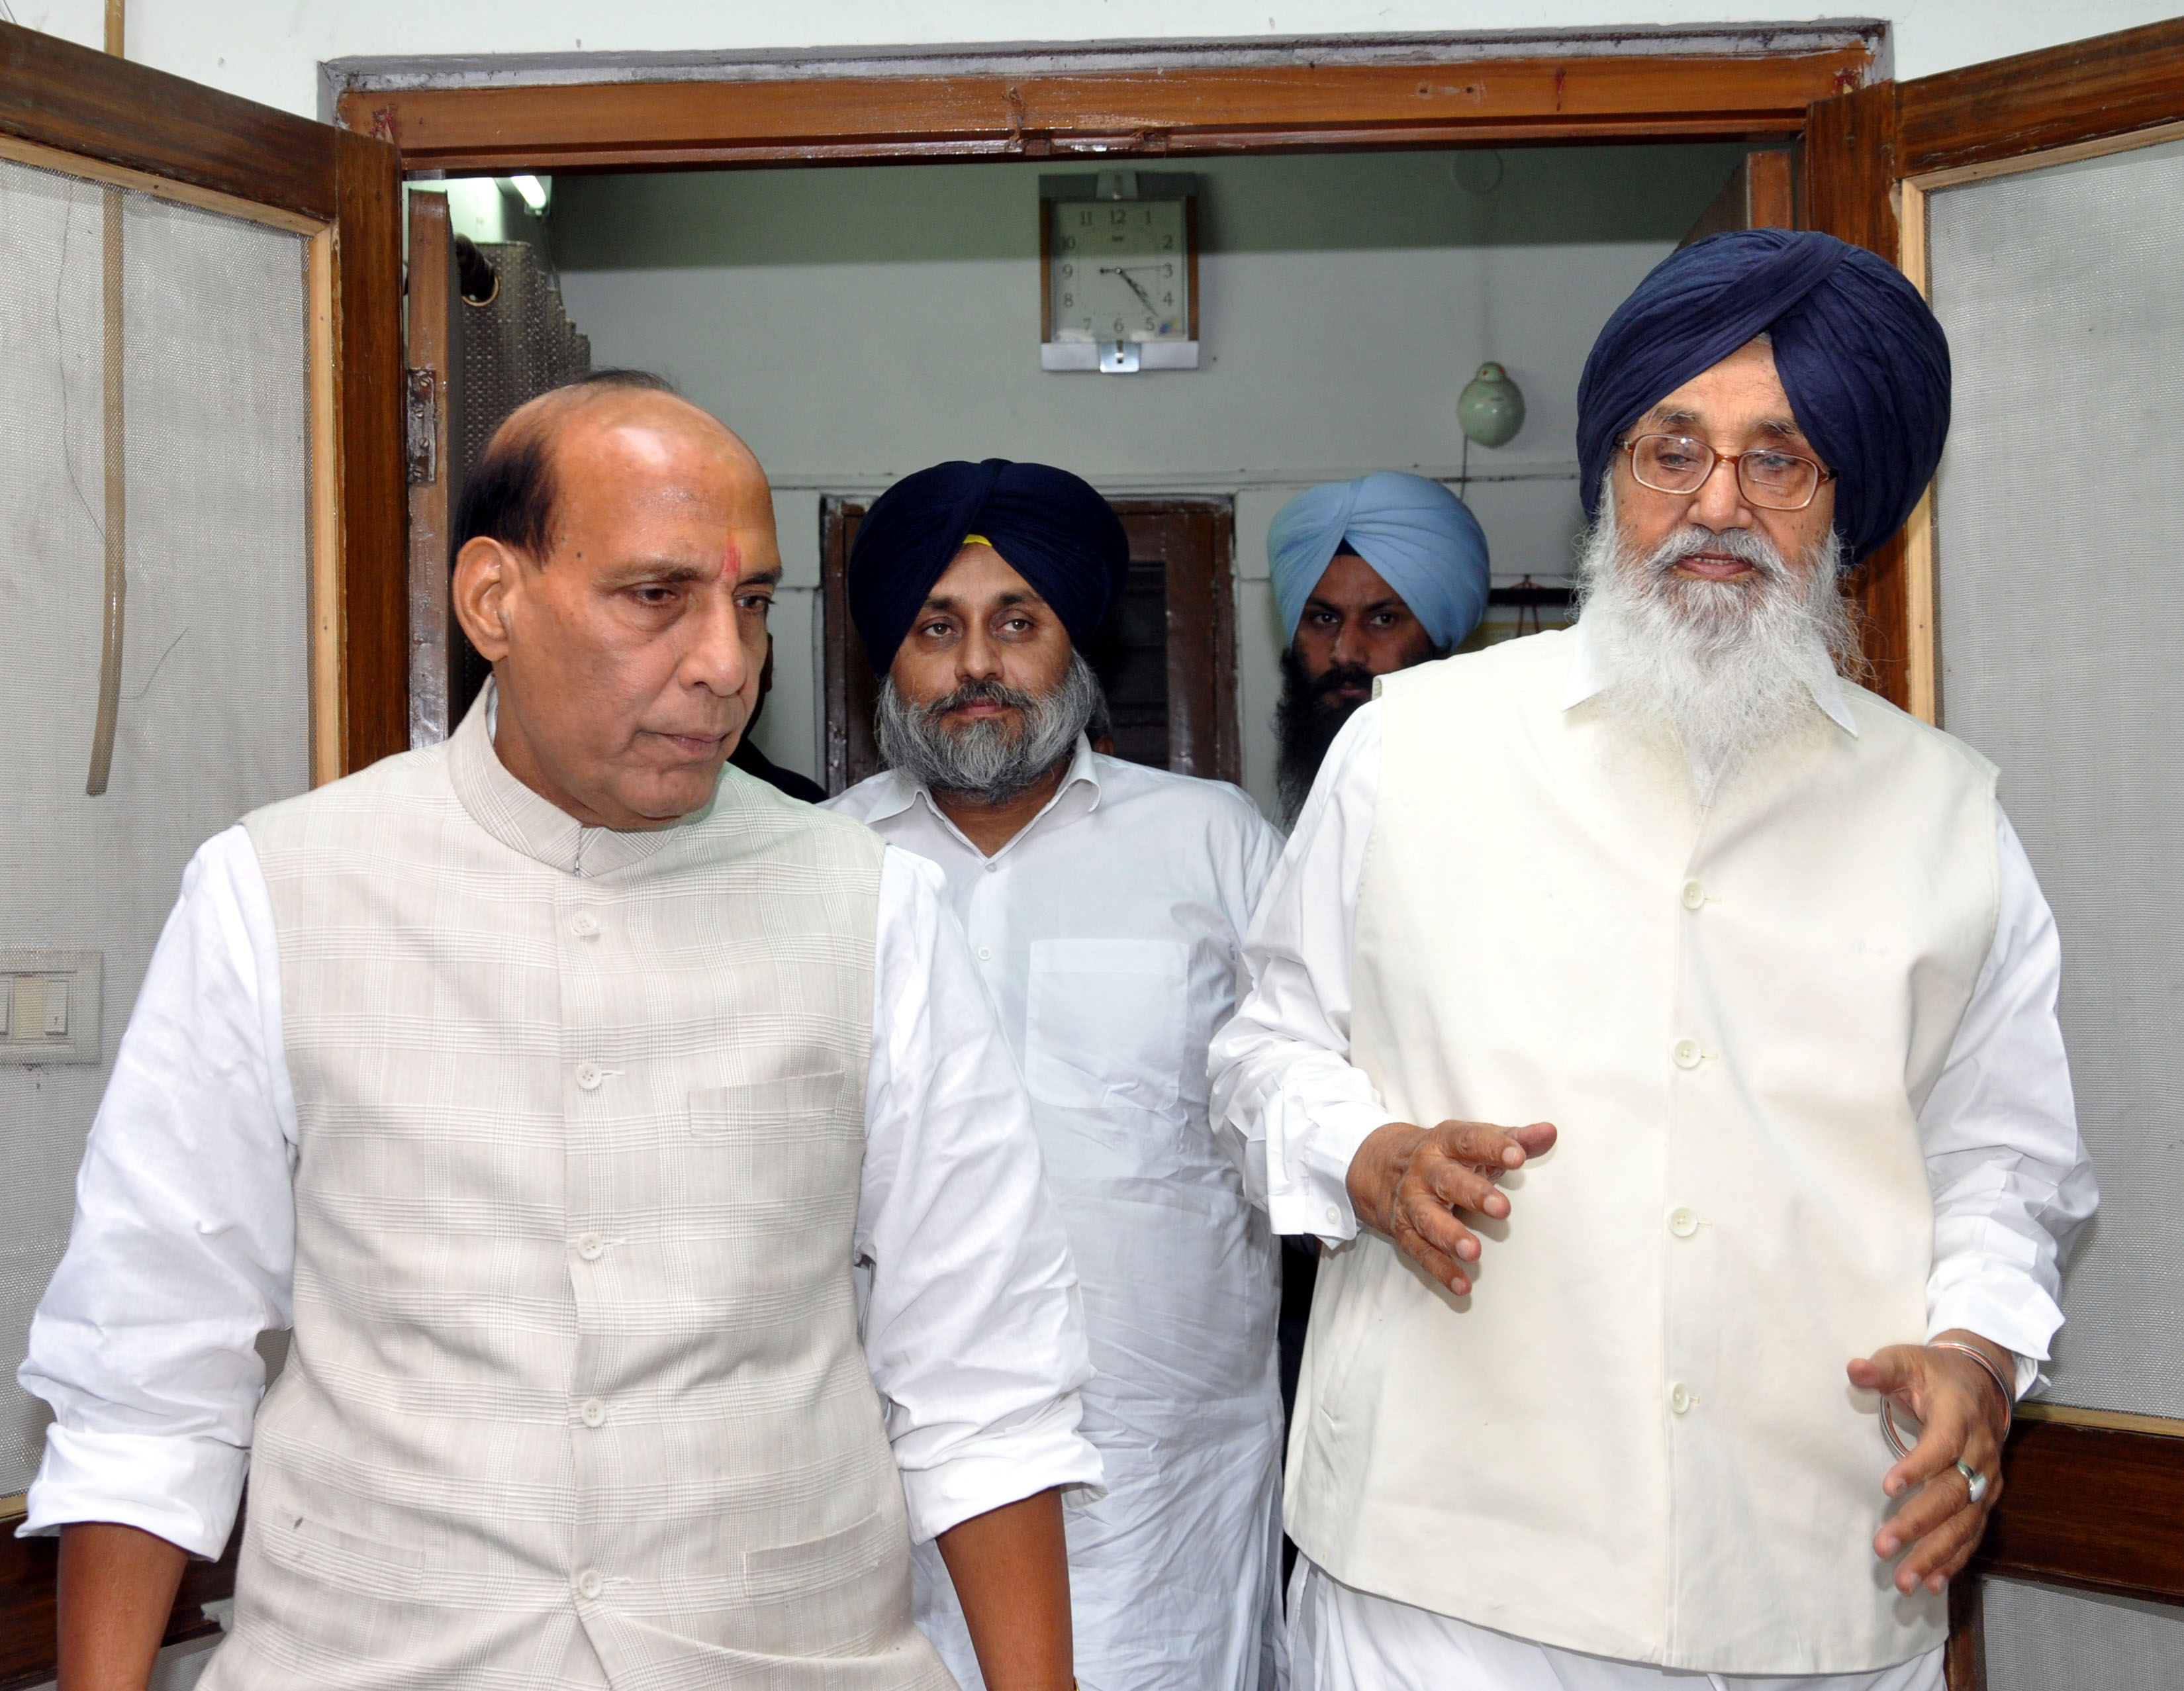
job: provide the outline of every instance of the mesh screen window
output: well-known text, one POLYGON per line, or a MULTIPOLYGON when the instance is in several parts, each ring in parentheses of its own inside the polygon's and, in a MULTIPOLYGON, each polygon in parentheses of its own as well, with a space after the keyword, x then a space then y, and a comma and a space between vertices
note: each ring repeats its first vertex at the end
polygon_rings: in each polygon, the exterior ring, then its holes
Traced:
POLYGON ((13 1385, 31 1315, 67 1242, 75 1170, 129 1012, 191 853, 248 810, 308 785, 308 328, 305 238, 131 192, 121 194, 127 590, 118 724, 108 791, 86 795, 101 667, 105 543, 104 189, 75 178, 0 160, 0 353, 6 375, 8 427, 0 430, 0 698, 7 746, 0 818, 0 952, 99 952, 103 962, 103 1036, 88 1063, 0 1064, 0 1165, 6 1168, 11 1226, 0 1265, 0 1340, 9 1377, 0 1407, 0 1496, 25 1488, 40 1459, 46 1409, 13 1385))
POLYGON ((2184 1417, 2184 1260, 2176 1222, 2184 1208, 2184 790, 2177 734, 2184 699, 2184 582, 2177 542, 2184 496, 2173 469, 2184 446, 2184 366, 2174 354, 2184 308, 2184 148, 2171 144, 1943 190, 1929 200, 1931 291, 1956 362, 1955 421, 1936 488, 1937 584, 1943 724, 2001 765, 2001 795, 2054 907, 2064 952, 2062 1013, 2081 1123, 2101 1179, 2102 1206, 2069 1270, 2051 1396, 2068 1404, 2184 1417))

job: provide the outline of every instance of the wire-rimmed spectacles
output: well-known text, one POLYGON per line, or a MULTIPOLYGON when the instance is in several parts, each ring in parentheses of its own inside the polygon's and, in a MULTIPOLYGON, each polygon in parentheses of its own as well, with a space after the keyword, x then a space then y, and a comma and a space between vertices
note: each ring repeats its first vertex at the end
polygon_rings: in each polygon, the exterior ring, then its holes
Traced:
POLYGON ((1680 434, 1655 432, 1618 443, 1619 449, 1630 454, 1633 476, 1643 487, 1678 496, 1696 494, 1721 462, 1733 464, 1741 491, 1752 505, 1765 509, 1796 511, 1809 505, 1822 484, 1835 478, 1837 473, 1804 456, 1769 447, 1734 455, 1719 454, 1705 441, 1680 434))

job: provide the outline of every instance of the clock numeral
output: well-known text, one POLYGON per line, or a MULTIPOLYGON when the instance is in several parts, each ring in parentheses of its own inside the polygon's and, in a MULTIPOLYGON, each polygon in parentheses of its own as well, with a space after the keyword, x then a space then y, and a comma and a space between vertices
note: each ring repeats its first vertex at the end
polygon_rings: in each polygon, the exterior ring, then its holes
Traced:
POLYGON ((1163 294, 1162 303, 1165 305, 1172 307, 1175 302, 1173 290, 1163 294))
POLYGON ((1089 209, 1080 212, 1078 220, 1080 227, 1090 227, 1093 222, 1093 214, 1089 209))
POLYGON ((1061 244, 1064 251, 1073 250, 1077 245, 1076 238, 1072 236, 1065 236, 1062 239, 1061 244))
POLYGON ((1073 275, 1073 265, 1066 262, 1061 267, 1061 273, 1066 278, 1073 275))
POLYGON ((1065 310, 1073 307, 1075 304, 1074 295, 1065 292, 1061 302, 1065 310))
POLYGON ((1118 226, 1125 224, 1128 219, 1127 210, 1118 209, 1111 213, 1110 224, 1118 226))
POLYGON ((1174 238, 1172 233, 1164 233, 1162 237, 1161 247, 1162 250, 1172 250, 1174 245, 1174 238))

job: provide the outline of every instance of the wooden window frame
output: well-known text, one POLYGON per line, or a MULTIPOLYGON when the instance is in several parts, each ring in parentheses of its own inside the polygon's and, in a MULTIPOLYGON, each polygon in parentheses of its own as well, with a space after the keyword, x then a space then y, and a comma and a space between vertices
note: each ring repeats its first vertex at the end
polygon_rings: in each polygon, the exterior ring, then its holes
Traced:
POLYGON ((407 641, 399 381, 400 160, 384 142, 259 105, 31 30, 0 22, 0 154, 298 232, 309 239, 312 440, 311 773, 315 784, 354 770, 407 745, 407 641))
MULTIPOLYGON (((0 21, 0 157, 281 229, 305 238, 309 348, 310 771, 316 784, 406 746, 406 605, 399 386, 400 160, 384 142, 292 116, 17 25, 0 21)), ((54 1672, 54 1539, 16 1540, 24 1499, 0 1497, 0 1688, 39 1683, 54 1672)), ((190 1564, 164 1640, 171 1644, 216 1631, 201 1604, 231 1593, 238 1532, 221 1561, 190 1564)))
MULTIPOLYGON (((1924 289, 1926 279, 1925 192, 1958 182, 2152 144, 2184 132, 2184 20, 2170 20, 1899 84, 1883 82, 1815 106, 1805 146, 1807 223, 1867 247, 1900 266, 1924 289)), ((2184 1420, 2036 1403, 2024 1405, 2003 1462, 2003 1489, 1969 1577, 1953 1583, 1949 1691, 1978 1691, 1985 1683, 1979 1576, 1992 1576, 2184 1605, 2184 1420)), ((1931 488, 1901 533, 1864 566, 1855 582, 1867 622, 1867 647, 1888 696, 1930 723, 1941 717, 1931 488)))

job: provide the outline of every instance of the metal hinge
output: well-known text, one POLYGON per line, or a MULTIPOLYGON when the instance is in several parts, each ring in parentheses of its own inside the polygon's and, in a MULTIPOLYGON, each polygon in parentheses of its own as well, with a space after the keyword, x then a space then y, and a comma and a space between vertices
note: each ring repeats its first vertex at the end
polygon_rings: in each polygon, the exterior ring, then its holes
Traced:
POLYGON ((413 485, 430 484, 437 479, 437 446, 438 417, 437 386, 434 371, 426 368, 409 368, 405 373, 405 453, 407 481, 413 485))

